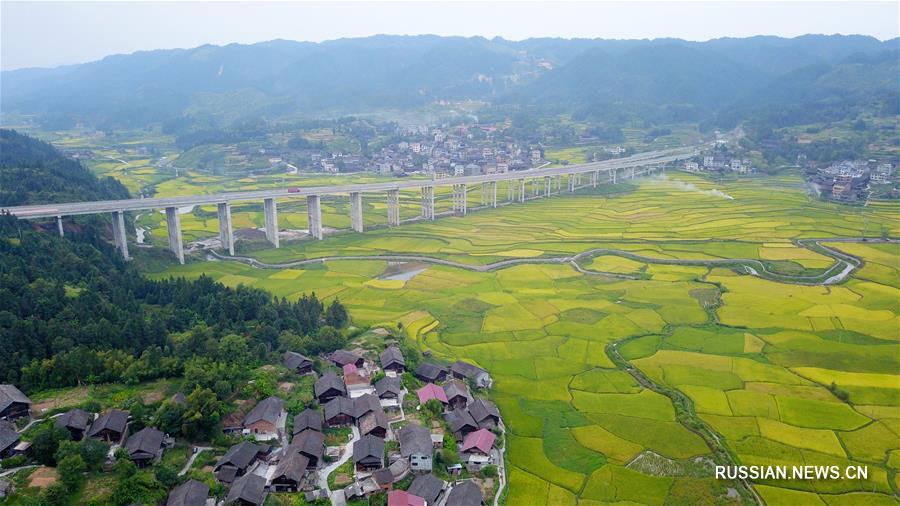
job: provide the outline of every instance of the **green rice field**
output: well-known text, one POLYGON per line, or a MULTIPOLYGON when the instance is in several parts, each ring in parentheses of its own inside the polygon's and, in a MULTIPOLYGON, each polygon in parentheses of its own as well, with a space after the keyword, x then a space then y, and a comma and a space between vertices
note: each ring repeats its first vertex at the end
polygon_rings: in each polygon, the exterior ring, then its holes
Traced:
MULTIPOLYGON (((590 271, 639 275, 632 279, 575 270, 571 264, 522 263, 486 272, 434 264, 407 281, 378 279, 388 266, 387 260, 336 260, 288 269, 262 269, 235 262, 194 260, 183 266, 172 263, 147 274, 157 277, 207 275, 230 286, 241 284, 267 289, 279 297, 296 298, 311 291, 327 300, 337 297, 349 307, 355 325, 402 325, 411 340, 440 359, 471 361, 489 370, 496 381, 491 396, 499 404, 507 429, 508 504, 675 504, 752 502, 754 497, 769 504, 896 504, 900 483, 900 253, 898 243, 845 243, 821 242, 865 261, 843 284, 807 286, 766 280, 726 265, 667 265, 607 254, 583 263, 590 271), (868 478, 855 480, 759 480, 746 489, 738 483, 713 479, 712 462, 752 465, 828 465, 868 467, 868 478)), ((387 230, 383 195, 365 200, 365 234, 342 233, 321 241, 286 241, 280 249, 247 248, 243 254, 268 263, 332 256, 414 254, 480 266, 503 260, 572 255, 596 248, 618 249, 653 259, 756 259, 773 271, 795 276, 819 273, 834 263, 830 257, 794 243, 801 238, 900 237, 900 203, 872 202, 863 209, 807 199, 800 175, 744 179, 718 184, 697 177, 672 172, 666 177, 537 200, 387 230)), ((196 213, 184 216, 185 235, 196 238, 216 235, 216 216, 196 213)), ((325 202, 324 225, 338 229, 349 225, 347 200, 335 197, 325 202)), ((284 203, 280 208, 281 228, 305 228, 304 203, 284 203)), ((235 206, 235 228, 261 226, 260 206, 235 206)), ((417 194, 403 194, 404 218, 417 215, 417 194)), ((155 241, 164 241, 163 224, 147 217, 155 241)), ((438 211, 450 209, 449 193, 441 193, 438 211)), ((164 193, 182 191, 167 183, 157 188, 164 193)), ((480 197, 473 187, 469 205, 480 197)))

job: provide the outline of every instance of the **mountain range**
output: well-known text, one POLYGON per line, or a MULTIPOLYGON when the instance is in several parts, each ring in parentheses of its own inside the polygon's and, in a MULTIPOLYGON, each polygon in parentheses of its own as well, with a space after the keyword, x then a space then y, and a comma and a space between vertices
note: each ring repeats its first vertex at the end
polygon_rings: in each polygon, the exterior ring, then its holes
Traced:
POLYGON ((790 123, 784 111, 794 110, 799 116, 822 115, 853 116, 863 110, 896 115, 898 106, 900 39, 881 41, 867 36, 809 35, 789 39, 765 36, 692 42, 677 39, 625 40, 542 38, 517 41, 476 37, 379 36, 315 43, 278 40, 249 45, 203 46, 191 49, 157 50, 110 56, 96 62, 45 69, 27 69, 0 72, 0 112, 35 115, 46 128, 62 128, 78 122, 102 128, 140 127, 185 115, 225 123, 250 115, 269 119, 363 114, 381 110, 413 110, 438 101, 478 100, 499 108, 527 108, 549 114, 570 113, 578 117, 609 123, 636 116, 655 121, 685 120, 730 122, 753 115, 770 114, 790 123))

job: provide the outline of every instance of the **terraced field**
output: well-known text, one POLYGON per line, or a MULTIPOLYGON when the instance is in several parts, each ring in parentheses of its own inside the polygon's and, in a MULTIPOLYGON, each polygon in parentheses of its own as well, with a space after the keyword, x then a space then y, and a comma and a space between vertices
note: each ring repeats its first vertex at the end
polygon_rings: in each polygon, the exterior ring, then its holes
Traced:
MULTIPOLYGON (((389 263, 385 260, 337 260, 285 269, 262 269, 235 262, 215 261, 173 265, 151 275, 210 276, 228 285, 247 284, 290 298, 313 291, 324 298, 341 297, 357 324, 402 324, 411 339, 440 358, 471 360, 490 370, 495 379, 494 395, 508 427, 509 504, 690 503, 764 500, 770 504, 895 504, 900 481, 900 369, 900 246, 896 243, 849 243, 823 240, 821 244, 865 261, 844 284, 806 286, 762 279, 731 265, 669 265, 604 254, 582 262, 586 269, 631 275, 632 279, 578 271, 572 264, 520 263, 484 272, 434 264, 408 281, 378 279, 389 263), (866 465, 870 476, 866 480, 762 481, 745 484, 712 479, 711 463, 866 465)), ((342 255, 416 254, 478 266, 505 260, 540 261, 543 257, 570 256, 596 248, 627 251, 644 258, 709 260, 752 259, 785 276, 812 276, 828 268, 834 260, 812 248, 798 247, 793 241, 804 238, 900 236, 900 204, 872 203, 866 208, 849 208, 806 199, 800 177, 747 179, 719 186, 692 176, 669 174, 669 178, 536 201, 420 224, 335 236, 319 242, 298 241, 246 254, 267 263, 342 255)), ((383 210, 369 202, 366 219, 381 224, 383 210)), ((411 194, 406 212, 415 213, 411 194)))

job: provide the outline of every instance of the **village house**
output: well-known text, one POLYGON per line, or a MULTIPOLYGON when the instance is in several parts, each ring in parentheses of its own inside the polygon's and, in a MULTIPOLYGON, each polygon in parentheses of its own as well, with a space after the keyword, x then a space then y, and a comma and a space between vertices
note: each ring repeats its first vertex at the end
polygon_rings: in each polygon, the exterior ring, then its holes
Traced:
POLYGON ((323 419, 323 415, 320 411, 309 408, 294 416, 292 427, 292 436, 295 436, 307 430, 312 430, 318 432, 322 432, 323 419))
POLYGON ((329 371, 317 380, 314 385, 314 393, 320 404, 325 404, 338 397, 345 396, 347 392, 346 387, 342 379, 336 375, 333 371, 329 371))
POLYGON ((462 380, 471 380, 477 388, 489 388, 492 384, 492 379, 489 373, 485 370, 481 368, 463 361, 458 361, 450 366, 450 372, 454 378, 462 380))
POLYGON ((358 419, 370 413, 377 411, 382 411, 382 409, 378 398, 371 394, 365 394, 353 400, 353 414, 354 418, 358 419))
POLYGON ((91 425, 88 431, 88 437, 102 440, 113 443, 117 443, 122 440, 126 430, 129 414, 123 411, 115 409, 111 409, 105 413, 101 414, 91 425))
POLYGON ((419 497, 402 490, 391 490, 388 494, 387 506, 426 506, 426 502, 424 498, 419 497))
POLYGON ((390 346, 381 352, 380 359, 381 366, 386 375, 389 374, 393 375, 402 374, 405 370, 405 361, 401 351, 395 346, 390 346))
POLYGON ((364 358, 361 356, 346 350, 340 349, 332 353, 328 359, 338 367, 342 367, 347 364, 352 364, 359 368, 364 367, 364 358))
POLYGON ((409 467, 412 472, 428 472, 432 470, 433 447, 429 430, 415 423, 409 423, 400 429, 398 434, 401 456, 409 460, 409 467))
POLYGON ((446 489, 446 483, 442 480, 433 474, 429 473, 416 476, 408 489, 408 493, 424 498, 427 505, 436 505, 446 489))
POLYGON ((401 378, 385 376, 375 383, 375 391, 380 401, 382 407, 387 408, 392 408, 399 407, 399 398, 402 392, 402 385, 400 379, 401 378))
POLYGON ((325 446, 325 437, 323 433, 314 431, 305 431, 293 437, 291 444, 294 450, 305 456, 308 460, 307 465, 309 469, 315 469, 322 462, 325 446))
POLYGON ((434 383, 441 382, 446 379, 448 372, 446 368, 433 363, 424 362, 419 364, 414 374, 419 379, 425 382, 434 383))
POLYGON ((491 453, 496 437, 492 432, 486 429, 480 429, 467 435, 464 440, 460 452, 461 456, 467 467, 470 472, 475 472, 491 462, 491 453))
POLYGON ((259 403, 248 413, 243 422, 244 431, 249 434, 253 435, 256 440, 264 440, 277 439, 284 432, 287 414, 284 408, 284 401, 277 397, 272 396, 265 399, 259 403))
POLYGON ((260 506, 264 503, 267 496, 266 483, 266 478, 253 474, 246 474, 236 480, 230 489, 225 501, 225 505, 252 506, 260 506))
POLYGON ((313 361, 309 358, 299 353, 291 351, 286 351, 284 357, 284 365, 292 371, 298 374, 306 374, 313 371, 313 361))
POLYGON ((300 490, 304 487, 309 465, 309 460, 307 456, 300 452, 292 445, 290 445, 283 450, 283 454, 272 475, 270 487, 275 492, 296 492, 300 490))
POLYGON ((373 435, 385 439, 389 430, 389 422, 383 410, 379 407, 379 409, 368 413, 358 418, 358 427, 361 435, 373 435))
POLYGON ((335 397, 328 402, 323 406, 324 412, 324 418, 327 425, 331 427, 351 425, 355 420, 354 411, 355 413, 354 401, 346 397, 335 397))
POLYGON ((479 428, 483 428, 490 429, 499 426, 500 420, 500 412, 493 402, 481 399, 477 399, 468 406, 468 410, 473 419, 477 424, 479 428))
POLYGON ((191 479, 176 487, 170 492, 167 499, 166 506, 205 506, 209 495, 210 487, 206 484, 195 479, 191 479))
POLYGON ((384 439, 369 435, 361 438, 354 443, 352 456, 354 465, 357 472, 370 472, 382 468, 384 464, 384 439))
POLYGON ((478 426, 467 409, 455 409, 445 415, 445 419, 449 426, 451 431, 457 439, 462 439, 470 433, 478 430, 478 426))
POLYGON ((464 408, 472 401, 472 399, 467 386, 459 380, 454 380, 444 384, 444 390, 447 401, 451 409, 464 408))
POLYGON ((358 397, 360 395, 371 390, 368 376, 363 374, 357 366, 351 363, 350 363, 343 366, 343 380, 347 390, 348 395, 352 398, 358 397))
POLYGON ((161 457, 164 450, 165 434, 155 428, 149 427, 145 428, 130 436, 127 440, 124 446, 132 461, 139 467, 146 467, 161 457))
POLYGON ((232 483, 237 478, 244 475, 251 467, 254 463, 263 458, 269 453, 271 446, 244 441, 230 447, 228 451, 217 461, 213 469, 217 480, 223 483, 232 483))
POLYGON ((7 384, 0 384, 0 420, 13 420, 19 418, 28 416, 32 402, 28 397, 13 385, 7 384))
POLYGON ((78 408, 67 411, 54 419, 54 424, 57 428, 61 428, 68 431, 72 440, 77 441, 82 440, 88 428, 93 420, 93 414, 87 412, 78 408))
POLYGON ((20 436, 14 429, 6 424, 0 424, 0 458, 6 458, 14 455, 16 446, 19 444, 20 436))
POLYGON ((481 491, 477 484, 470 480, 466 480, 459 484, 453 486, 447 498, 447 504, 455 506, 484 506, 484 501, 483 496, 481 491))
POLYGON ((447 397, 443 389, 433 383, 428 383, 416 391, 420 405, 424 405, 430 400, 437 400, 445 406, 449 404, 447 397))

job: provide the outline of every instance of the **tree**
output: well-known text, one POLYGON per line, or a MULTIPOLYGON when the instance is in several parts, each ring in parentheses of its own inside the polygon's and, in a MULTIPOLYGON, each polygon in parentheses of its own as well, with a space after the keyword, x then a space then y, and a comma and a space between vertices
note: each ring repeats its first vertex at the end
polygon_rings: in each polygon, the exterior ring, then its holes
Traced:
POLYGON ((70 455, 60 460, 57 466, 57 470, 61 481, 66 487, 69 492, 75 491, 80 486, 84 479, 84 473, 87 467, 81 456, 77 455, 70 455))
POLYGON ((339 329, 345 327, 349 322, 349 317, 345 307, 336 297, 335 299, 328 308, 326 312, 325 319, 326 325, 339 329))
POLYGON ((35 460, 44 465, 51 466, 55 465, 56 461, 55 456, 61 442, 69 439, 69 433, 64 429, 58 428, 51 424, 49 424, 37 431, 32 441, 32 454, 35 460))
POLYGON ((182 417, 181 434, 189 438, 210 437, 215 430, 221 415, 221 404, 213 390, 196 388, 186 399, 187 406, 182 417))

